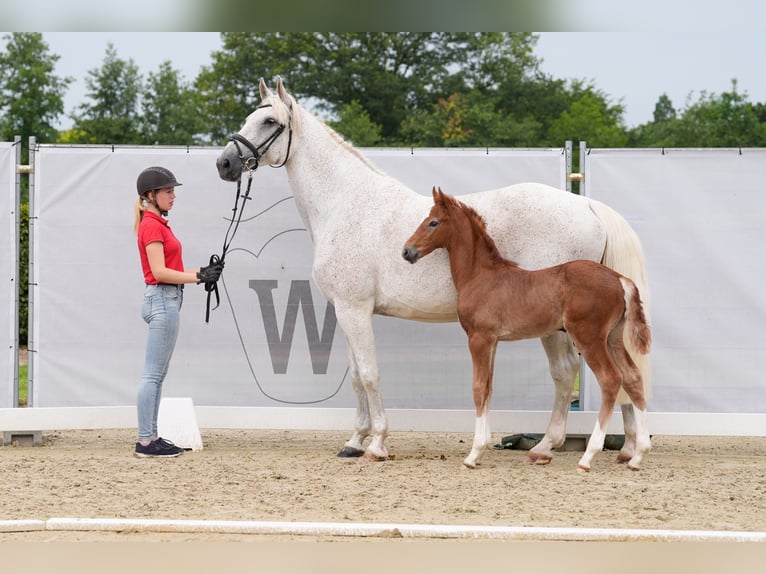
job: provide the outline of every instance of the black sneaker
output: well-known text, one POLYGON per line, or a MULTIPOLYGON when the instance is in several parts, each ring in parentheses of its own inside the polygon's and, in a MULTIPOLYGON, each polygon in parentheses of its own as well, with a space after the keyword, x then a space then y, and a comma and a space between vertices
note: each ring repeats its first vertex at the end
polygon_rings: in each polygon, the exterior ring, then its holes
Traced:
POLYGON ((183 452, 194 450, 190 448, 179 447, 172 442, 161 437, 156 440, 157 444, 158 443, 164 448, 176 448, 183 452))
POLYGON ((170 458, 179 456, 183 451, 178 447, 166 441, 160 442, 161 438, 144 446, 139 442, 136 443, 134 455, 139 458, 160 457, 170 458))

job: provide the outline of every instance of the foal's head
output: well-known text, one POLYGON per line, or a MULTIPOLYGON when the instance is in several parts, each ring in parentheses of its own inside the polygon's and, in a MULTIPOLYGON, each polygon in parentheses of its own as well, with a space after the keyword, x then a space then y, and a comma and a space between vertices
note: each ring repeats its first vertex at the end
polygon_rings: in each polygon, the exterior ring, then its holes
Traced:
POLYGON ((416 263, 418 259, 427 255, 436 249, 448 246, 453 229, 452 223, 454 219, 451 215, 456 211, 461 209, 462 205, 452 197, 443 193, 441 189, 434 187, 432 191, 434 204, 428 215, 405 244, 402 255, 409 263, 416 263))

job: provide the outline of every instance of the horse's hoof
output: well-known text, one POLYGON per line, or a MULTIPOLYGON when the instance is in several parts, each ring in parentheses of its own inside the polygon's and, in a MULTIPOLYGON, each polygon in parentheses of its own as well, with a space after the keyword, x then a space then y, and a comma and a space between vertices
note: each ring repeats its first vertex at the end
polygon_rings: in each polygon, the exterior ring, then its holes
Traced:
POLYGON ((638 465, 635 465, 628 463, 626 466, 627 469, 631 471, 639 471, 640 469, 638 465))
POLYGON ((546 465, 550 463, 552 459, 552 457, 548 455, 538 453, 534 453, 530 451, 526 460, 526 464, 542 465, 546 465))
POLYGON ((462 464, 461 469, 468 470, 474 470, 477 468, 477 464, 469 463, 464 461, 462 464))
POLYGON ((364 455, 365 451, 353 447, 345 446, 339 453, 338 451, 337 457, 346 458, 356 458, 360 457, 364 455))
POLYGON ((578 473, 587 473, 590 471, 590 467, 587 467, 583 465, 579 464, 578 463, 577 469, 578 473))

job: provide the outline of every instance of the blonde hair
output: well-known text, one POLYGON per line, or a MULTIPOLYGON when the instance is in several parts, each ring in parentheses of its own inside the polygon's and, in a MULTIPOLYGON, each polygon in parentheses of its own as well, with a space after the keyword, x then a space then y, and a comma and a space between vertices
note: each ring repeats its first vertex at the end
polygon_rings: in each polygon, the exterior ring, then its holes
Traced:
POLYGON ((137 235, 139 225, 143 217, 144 213, 147 209, 146 198, 143 196, 139 196, 136 201, 134 205, 134 231, 137 235))

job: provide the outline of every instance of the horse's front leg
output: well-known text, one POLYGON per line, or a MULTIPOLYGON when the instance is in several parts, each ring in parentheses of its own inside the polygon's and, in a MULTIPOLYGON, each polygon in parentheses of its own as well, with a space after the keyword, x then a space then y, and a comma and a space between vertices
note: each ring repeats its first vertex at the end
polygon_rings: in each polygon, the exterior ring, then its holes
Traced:
POLYGON ((489 415, 492 390, 494 361, 497 344, 496 339, 483 335, 469 334, 469 348, 472 356, 473 372, 473 379, 472 388, 476 414, 475 433, 471 452, 463 462, 464 468, 475 469, 487 447, 491 442, 491 433, 489 415))
POLYGON ((566 439, 566 426, 567 416, 570 408, 575 377, 580 365, 579 357, 568 335, 562 332, 557 332, 542 338, 541 341, 548 358, 550 370, 555 387, 554 403, 550 419, 544 436, 539 443, 529 451, 527 460, 528 464, 548 464, 553 458, 553 449, 560 447, 566 439))
POLYGON ((351 437, 336 456, 344 458, 361 457, 365 453, 364 441, 369 436, 371 427, 370 418, 369 404, 366 391, 362 385, 358 367, 352 349, 349 339, 346 337, 350 378, 357 401, 356 415, 354 432, 351 437))
POLYGON ((355 430, 351 438, 340 452, 338 456, 363 456, 366 460, 378 461, 387 460, 388 454, 384 443, 388 433, 388 425, 379 385, 379 374, 372 323, 372 304, 356 304, 344 301, 335 301, 335 311, 338 322, 345 334, 349 351, 349 358, 353 387, 357 395, 357 414, 355 430), (362 443, 370 433, 372 437, 370 444, 365 449, 362 443))

